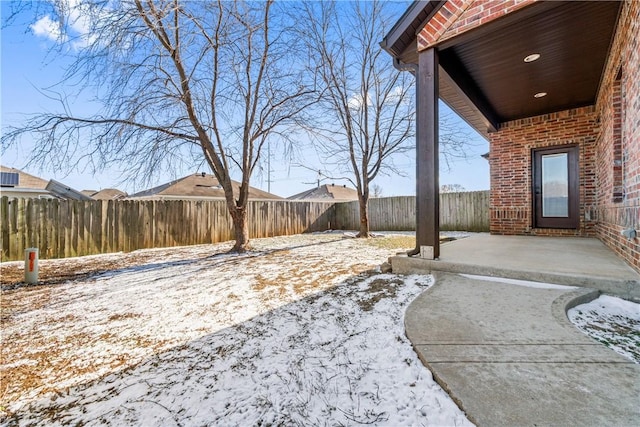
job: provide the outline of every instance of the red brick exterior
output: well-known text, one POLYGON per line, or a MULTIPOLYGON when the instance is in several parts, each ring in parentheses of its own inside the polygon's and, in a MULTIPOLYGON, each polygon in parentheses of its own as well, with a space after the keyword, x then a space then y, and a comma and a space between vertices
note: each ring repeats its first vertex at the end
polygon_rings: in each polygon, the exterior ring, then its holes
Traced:
POLYGON ((577 236, 595 236, 595 224, 592 211, 595 206, 596 197, 595 166, 595 146, 599 129, 598 120, 593 107, 585 107, 571 110, 503 123, 498 131, 490 135, 490 168, 491 172, 490 227, 492 234, 521 234, 577 236), (549 229, 533 228, 532 171, 532 150, 560 145, 577 145, 579 149, 580 225, 578 229, 549 229))
MULTIPOLYGON (((624 0, 595 105, 502 123, 497 131, 490 135, 491 194, 490 211, 490 227, 493 234, 584 236, 596 236, 640 272, 640 236, 630 240, 622 236, 622 230, 634 229, 640 234, 640 0, 624 0), (569 145, 579 147, 579 225, 577 229, 556 229, 534 228, 532 178, 533 149, 569 145)), ((417 37, 418 50, 423 50, 533 4, 536 0, 448 0, 427 23, 417 37)))
POLYGON ((596 202, 597 234, 599 238, 640 272, 640 238, 629 240, 622 236, 621 230, 635 228, 640 234, 640 25, 640 2, 633 0, 627 0, 623 6, 596 103, 596 110, 601 122, 601 130, 596 145, 597 198, 596 202))
POLYGON ((621 232, 626 229, 640 229, 640 1, 626 0, 623 6, 595 106, 587 107, 504 123, 490 136, 491 193, 490 223, 492 233, 499 234, 571 235, 598 237, 640 272, 640 237, 630 240, 623 237, 621 232), (532 149, 567 144, 579 145, 580 225, 578 229, 533 229, 532 194, 532 149))
POLYGON ((443 41, 459 35, 508 14, 518 10, 537 1, 538 0, 448 0, 429 21, 417 37, 418 51, 423 50, 443 41))

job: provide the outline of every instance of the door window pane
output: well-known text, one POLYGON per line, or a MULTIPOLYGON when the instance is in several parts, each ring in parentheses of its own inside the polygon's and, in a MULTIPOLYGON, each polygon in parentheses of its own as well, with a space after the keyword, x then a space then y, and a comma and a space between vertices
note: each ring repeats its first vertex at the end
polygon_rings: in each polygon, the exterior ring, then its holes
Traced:
POLYGON ((568 174, 568 153, 546 155, 542 155, 542 213, 543 217, 568 217, 569 213, 568 174))

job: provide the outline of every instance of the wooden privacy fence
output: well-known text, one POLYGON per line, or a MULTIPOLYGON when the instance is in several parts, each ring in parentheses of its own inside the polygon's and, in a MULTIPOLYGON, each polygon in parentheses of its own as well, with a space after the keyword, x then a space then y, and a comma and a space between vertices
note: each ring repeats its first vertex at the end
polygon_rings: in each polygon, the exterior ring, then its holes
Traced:
MULTIPOLYGON (((32 247, 40 248, 40 258, 58 258, 150 248, 215 243, 234 239, 233 226, 224 201, 186 201, 182 200, 166 201, 153 200, 139 201, 74 201, 51 199, 12 199, 1 197, 0 202, 2 261, 24 259, 24 249, 32 247)), ((333 226, 335 210, 333 202, 255 201, 249 203, 248 219, 249 231, 251 238, 267 237, 328 230, 333 226)))
MULTIPOLYGON (((440 229, 446 231, 471 231, 476 232, 489 231, 489 191, 446 193, 440 194, 440 229)), ((369 223, 371 231, 390 231, 415 230, 416 216, 416 209, 415 196, 406 196, 402 197, 396 197, 369 199, 369 223)), ((336 226, 341 229, 359 229, 359 206, 357 201, 341 203, 336 206, 336 226)))
MULTIPOLYGON (((234 239, 233 226, 224 201, 173 200, 117 201, 75 201, 52 199, 11 199, 3 196, 0 200, 0 239, 2 243, 2 261, 24 260, 24 249, 32 247, 39 248, 41 258, 58 258, 150 248, 215 243, 234 239)), ((357 230, 359 226, 359 202, 251 201, 249 205, 248 218, 250 238, 267 237, 333 229, 357 230)), ((489 192, 477 192, 441 194, 440 200, 441 230, 489 231, 489 192)), ((370 199, 369 212, 371 230, 415 230, 415 196, 370 199)))

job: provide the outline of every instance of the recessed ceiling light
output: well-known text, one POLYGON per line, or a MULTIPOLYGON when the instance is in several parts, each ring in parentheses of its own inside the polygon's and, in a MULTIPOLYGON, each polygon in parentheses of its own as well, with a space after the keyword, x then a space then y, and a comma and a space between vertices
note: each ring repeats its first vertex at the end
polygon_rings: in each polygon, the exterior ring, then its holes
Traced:
POLYGON ((539 92, 534 95, 535 98, 541 98, 546 96, 547 94, 547 92, 539 92))
POLYGON ((541 55, 537 53, 536 53, 528 55, 524 58, 524 62, 527 63, 533 62, 539 59, 541 55))

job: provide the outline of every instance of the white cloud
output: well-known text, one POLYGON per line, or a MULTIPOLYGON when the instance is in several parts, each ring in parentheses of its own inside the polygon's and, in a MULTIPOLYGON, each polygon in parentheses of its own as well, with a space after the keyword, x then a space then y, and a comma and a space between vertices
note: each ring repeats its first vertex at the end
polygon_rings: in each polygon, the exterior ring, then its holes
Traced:
MULTIPOLYGON (((354 94, 348 101, 348 105, 350 109, 358 110, 362 108, 365 104, 365 97, 361 94, 354 94)), ((366 97, 366 105, 371 106, 372 104, 371 98, 369 94, 367 94, 366 97)))
POLYGON ((51 19, 48 15, 40 19, 30 27, 36 36, 43 37, 58 43, 70 42, 71 47, 75 50, 85 47, 95 41, 95 35, 91 33, 91 19, 86 9, 88 5, 83 5, 82 0, 67 0, 53 4, 58 12, 64 16, 65 27, 59 21, 51 19))
POLYGON ((79 0, 68 0, 68 20, 70 28, 76 35, 73 44, 74 49, 85 47, 95 41, 95 35, 91 34, 91 22, 87 13, 82 11, 82 2, 79 0))
POLYGON ((400 86, 395 86, 390 92, 387 96, 385 100, 385 104, 389 105, 393 105, 400 104, 405 106, 410 104, 412 99, 407 90, 407 89, 400 86))
POLYGON ((62 33, 61 23, 57 21, 53 21, 49 16, 44 16, 30 26, 31 29, 36 36, 43 37, 56 42, 62 42, 66 40, 62 33))

